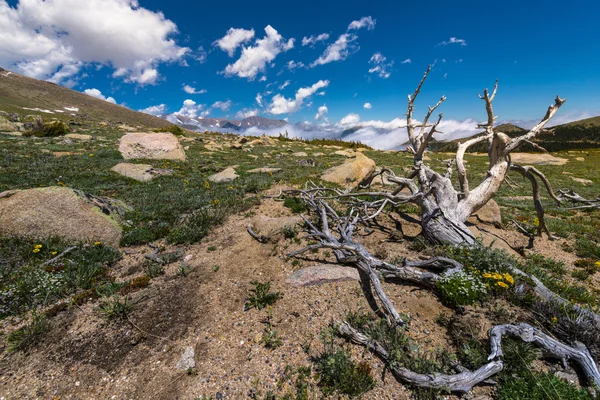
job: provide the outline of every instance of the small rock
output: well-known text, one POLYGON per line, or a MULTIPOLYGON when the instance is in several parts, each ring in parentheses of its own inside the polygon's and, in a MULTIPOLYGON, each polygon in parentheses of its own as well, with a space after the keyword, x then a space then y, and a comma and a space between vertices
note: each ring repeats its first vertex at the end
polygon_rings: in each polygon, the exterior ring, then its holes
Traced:
POLYGON ((316 166, 316 162, 312 159, 304 159, 306 160, 301 160, 296 163, 300 166, 305 166, 312 167, 316 166))
POLYGON ((349 267, 345 267, 329 264, 321 264, 299 270, 290 275, 285 282, 290 285, 296 287, 300 287, 335 282, 357 280, 361 280, 357 269, 349 267))
POLYGON ((111 168, 111 171, 115 172, 123 176, 131 178, 141 182, 146 182, 150 181, 156 177, 162 175, 173 175, 173 170, 157 169, 154 168, 150 165, 144 164, 120 163, 111 168))
POLYGON ((295 152, 297 153, 293 153, 292 156, 299 157, 308 157, 308 154, 305 152, 295 152))
POLYGON ((279 218, 260 215, 253 218, 251 222, 252 229, 259 235, 263 236, 274 242, 280 240, 283 236, 283 231, 287 229, 294 229, 297 225, 303 221, 300 216, 280 217, 279 218))
POLYGON ((283 170, 281 168, 277 168, 263 167, 264 168, 259 168, 253 169, 248 171, 248 173, 275 173, 280 172, 283 170))
POLYGON ((579 183, 583 184, 585 186, 589 185, 593 183, 594 182, 588 179, 581 178, 577 178, 572 176, 571 179, 576 182, 579 183))
POLYGON ((233 149, 239 150, 243 148, 243 145, 240 143, 235 143, 231 144, 230 148, 233 149))
POLYGON ((491 199, 481 208, 473 214, 482 222, 495 225, 500 225, 502 220, 500 208, 499 207, 495 200, 491 199))
POLYGON ((83 141, 89 141, 94 140, 94 137, 90 135, 82 134, 68 134, 64 135, 64 138, 71 139, 73 139, 83 141))
POLYGON ((315 157, 324 156, 325 154, 326 153, 318 152, 317 153, 313 153, 312 156, 315 157))
POLYGON ((226 182, 230 182, 234 180, 240 176, 235 172, 237 171, 231 167, 230 167, 218 173, 214 174, 209 177, 208 178, 209 181, 217 183, 226 182))
POLYGON ((195 368, 195 352, 193 346, 186 346, 182 354, 175 367, 177 369, 182 371, 186 371, 192 368, 195 368))

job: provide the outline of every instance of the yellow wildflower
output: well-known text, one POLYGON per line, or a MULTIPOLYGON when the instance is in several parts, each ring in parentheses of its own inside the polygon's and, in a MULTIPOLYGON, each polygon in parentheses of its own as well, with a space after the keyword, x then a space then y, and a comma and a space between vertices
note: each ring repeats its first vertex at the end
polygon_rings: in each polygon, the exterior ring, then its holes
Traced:
POLYGON ((492 278, 492 274, 490 273, 484 273, 482 276, 485 278, 492 278))
POLYGON ((94 155, 95 154, 91 153, 90 152, 89 157, 93 157, 94 155))
POLYGON ((219 199, 214 199, 214 201, 213 201, 215 205, 218 205, 220 201, 219 199))
POLYGON ((33 251, 33 253, 37 253, 41 251, 40 250, 39 248, 34 248, 33 251))
POLYGON ((206 189, 210 189, 210 183, 207 181, 205 181, 204 185, 206 189))
POLYGON ((52 253, 51 251, 51 255, 56 255, 57 253, 57 251, 53 251, 52 253))
POLYGON ((595 262, 595 266, 598 267, 600 267, 600 261, 596 261, 598 262, 595 262))
POLYGON ((94 245, 98 246, 102 244, 101 243, 100 241, 96 241, 95 243, 94 241, 94 245))
POLYGON ((34 246, 35 247, 33 248, 40 249, 44 246, 41 244, 37 244, 34 246))
POLYGON ((189 181, 186 179, 185 178, 183 182, 185 183, 183 184, 189 185, 189 181))
POLYGON ((60 186, 65 186, 65 185, 62 181, 58 181, 57 185, 58 184, 60 186))
POLYGON ((556 316, 553 316, 551 320, 552 322, 553 323, 557 323, 558 320, 556 316))
POLYGON ((502 275, 498 273, 494 273, 493 276, 493 277, 495 280, 499 280, 503 279, 502 275))
POLYGON ((510 287, 505 283, 500 281, 496 283, 496 285, 506 289, 506 288, 510 287))
POLYGON ((514 279, 510 274, 507 273, 503 274, 503 275, 506 281, 510 283, 510 284, 514 284, 514 279))
POLYGON ((233 186, 229 186, 228 189, 233 189, 233 186))
POLYGON ((533 225, 536 227, 540 226, 539 225, 539 220, 538 218, 534 218, 533 221, 533 225))

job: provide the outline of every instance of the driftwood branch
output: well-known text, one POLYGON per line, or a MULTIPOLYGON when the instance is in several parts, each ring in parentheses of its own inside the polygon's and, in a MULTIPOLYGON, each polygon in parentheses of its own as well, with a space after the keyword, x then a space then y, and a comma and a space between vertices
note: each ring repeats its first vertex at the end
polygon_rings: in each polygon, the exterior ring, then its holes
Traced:
POLYGON ((582 204, 577 206, 569 208, 572 209, 600 208, 600 196, 593 200, 584 198, 572 190, 558 190, 558 199, 571 202, 575 204, 582 204))

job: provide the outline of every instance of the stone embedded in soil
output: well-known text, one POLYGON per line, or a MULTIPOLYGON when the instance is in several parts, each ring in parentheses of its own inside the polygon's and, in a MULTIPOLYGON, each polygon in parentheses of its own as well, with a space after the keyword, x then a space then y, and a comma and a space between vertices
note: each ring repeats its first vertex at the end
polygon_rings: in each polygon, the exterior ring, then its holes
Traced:
POLYGON ((262 168, 258 168, 254 169, 248 171, 248 173, 275 173, 280 172, 283 170, 280 168, 275 168, 266 167, 262 168))
POLYGON ((209 181, 217 183, 228 182, 230 182, 234 180, 239 177, 236 172, 234 168, 230 167, 218 173, 214 174, 209 177, 208 178, 209 181))
POLYGON ((336 183, 342 186, 349 187, 355 187, 364 179, 375 170, 376 165, 374 161, 360 153, 356 153, 355 158, 347 158, 345 162, 341 165, 335 166, 323 172, 321 179, 328 182, 336 183))
POLYGON ((68 134, 64 135, 64 138, 71 139, 73 139, 83 141, 90 141, 94 139, 94 137, 90 135, 82 134, 78 134, 70 133, 72 134, 68 134))
POLYGON ((482 222, 496 225, 500 225, 502 221, 501 220, 501 212, 499 207, 495 200, 491 199, 486 203, 483 207, 473 214, 482 222))
POLYGON ((585 186, 589 185, 593 183, 594 182, 588 179, 573 177, 571 177, 572 180, 576 182, 584 185, 585 186))
POLYGON ((305 152, 295 152, 297 153, 293 153, 292 156, 299 157, 306 157, 309 155, 305 152))
POLYGON ((195 368, 195 352, 193 346, 186 346, 180 358, 176 364, 175 368, 178 370, 185 371, 195 368))
POLYGON ((298 287, 317 285, 334 282, 360 280, 359 273, 357 269, 350 267, 346 267, 329 264, 322 264, 320 265, 312 266, 296 271, 287 278, 285 282, 291 286, 298 287))
POLYGON ((184 161, 186 158, 185 151, 176 136, 170 133, 128 133, 121 137, 119 146, 119 150, 125 159, 156 159, 179 160, 184 161))
POLYGON ((37 239, 44 239, 55 236, 71 242, 85 241, 90 242, 98 241, 109 244, 118 245, 122 230, 118 222, 120 216, 128 207, 116 200, 93 196, 70 188, 58 187, 47 187, 24 190, 16 190, 4 192, 0 197, 0 235, 13 236, 37 239))
POLYGON ((110 170, 121 175, 141 182, 146 182, 150 181, 156 177, 162 175, 172 175, 174 171, 163 169, 154 169, 151 165, 144 164, 120 163, 116 165, 110 170))

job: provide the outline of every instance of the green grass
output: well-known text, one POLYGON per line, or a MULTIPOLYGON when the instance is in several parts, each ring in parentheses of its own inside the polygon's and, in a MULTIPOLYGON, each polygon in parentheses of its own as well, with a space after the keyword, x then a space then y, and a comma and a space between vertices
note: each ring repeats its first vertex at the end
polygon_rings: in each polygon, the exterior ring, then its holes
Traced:
POLYGON ((129 313, 132 311, 133 307, 132 303, 128 299, 127 297, 122 297, 114 296, 109 298, 105 297, 99 308, 108 320, 126 319, 129 313))
POLYGON ((50 328, 48 321, 45 315, 37 313, 36 309, 34 308, 31 313, 31 320, 23 327, 10 333, 7 337, 7 344, 9 351, 26 350, 41 340, 44 334, 48 332, 50 328))

